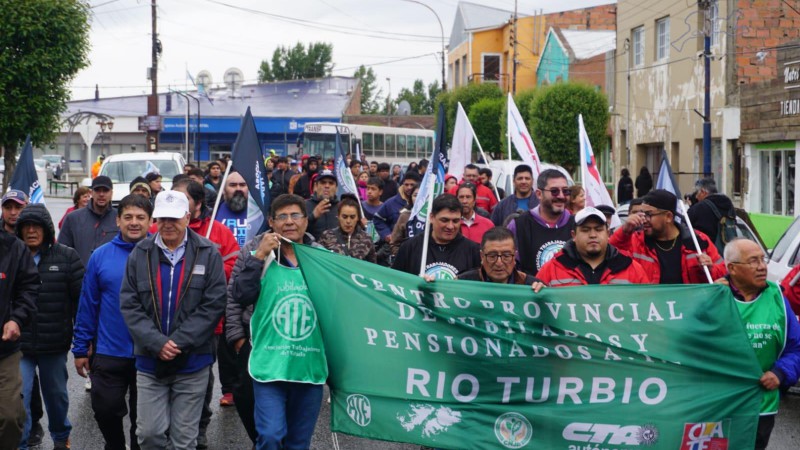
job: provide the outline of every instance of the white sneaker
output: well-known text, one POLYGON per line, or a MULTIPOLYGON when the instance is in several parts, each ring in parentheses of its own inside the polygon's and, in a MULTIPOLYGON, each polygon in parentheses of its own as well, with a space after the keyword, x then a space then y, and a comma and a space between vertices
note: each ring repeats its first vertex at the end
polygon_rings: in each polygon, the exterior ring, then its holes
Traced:
POLYGON ((88 379, 85 384, 85 386, 84 386, 86 391, 91 391, 92 387, 92 384, 91 379, 88 379))

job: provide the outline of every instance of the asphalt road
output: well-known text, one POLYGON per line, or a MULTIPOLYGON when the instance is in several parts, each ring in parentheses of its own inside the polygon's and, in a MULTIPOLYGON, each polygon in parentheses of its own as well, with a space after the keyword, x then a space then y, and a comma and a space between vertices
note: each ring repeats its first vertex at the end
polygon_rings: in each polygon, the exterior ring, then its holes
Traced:
MULTIPOLYGON (((70 377, 68 386, 71 404, 69 417, 73 425, 71 437, 72 449, 91 450, 103 450, 103 442, 92 413, 89 395, 84 388, 84 379, 76 375, 71 356, 68 362, 70 377)), ((217 383, 212 402, 213 416, 208 432, 209 448, 220 450, 251 448, 251 444, 239 420, 235 407, 221 408, 219 404, 220 391, 217 383)), ((783 398, 769 448, 771 450, 793 450, 800 447, 800 395, 789 395, 783 398)), ((392 450, 419 449, 416 445, 390 443, 381 441, 372 441, 339 434, 337 437, 339 448, 350 450, 392 450)), ((324 400, 312 444, 312 449, 334 449, 333 436, 330 431, 330 407, 324 400)), ((47 205, 56 223, 71 204, 69 199, 47 197, 47 205)), ((52 448, 52 442, 47 435, 40 449, 52 448)), ((46 430, 46 413, 43 422, 46 430)))

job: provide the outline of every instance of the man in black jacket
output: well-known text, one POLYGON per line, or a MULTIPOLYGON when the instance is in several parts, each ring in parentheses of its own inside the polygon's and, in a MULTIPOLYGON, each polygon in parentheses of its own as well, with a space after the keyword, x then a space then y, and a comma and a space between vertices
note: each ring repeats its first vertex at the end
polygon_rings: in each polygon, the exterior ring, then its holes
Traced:
POLYGON ((314 181, 314 194, 306 202, 306 206, 308 218, 308 231, 317 241, 325 230, 338 227, 338 216, 337 180, 332 171, 326 169, 320 172, 314 181))
MULTIPOLYGON (((719 231, 721 217, 730 217, 735 221, 735 210, 731 199, 724 194, 718 192, 716 184, 713 178, 704 178, 699 180, 695 184, 695 195, 697 202, 690 207, 687 213, 690 220, 695 230, 701 231, 709 237, 710 241, 716 243, 719 231)), ((718 245, 718 250, 721 254, 724 248, 724 244, 722 250, 718 245)))
MULTIPOLYGON (((424 272, 425 278, 436 279, 456 279, 460 273, 479 267, 481 263, 478 244, 467 239, 460 233, 462 208, 458 199, 450 194, 442 194, 433 201, 430 215, 428 219, 432 221, 424 272)), ((420 268, 424 246, 424 232, 402 243, 392 268, 408 273, 420 275, 420 268)))
POLYGON ((87 207, 79 209, 67 215, 61 228, 58 238, 59 243, 75 249, 78 253, 84 266, 87 264, 92 252, 100 246, 114 239, 119 231, 116 221, 116 209, 112 206, 111 201, 113 194, 113 183, 109 177, 102 175, 92 179, 92 198, 87 207))
POLYGON ((29 249, 38 268, 42 284, 37 301, 37 314, 29 325, 22 327, 21 341, 23 356, 21 363, 21 371, 23 379, 23 397, 27 416, 19 449, 27 449, 32 422, 30 413, 34 376, 38 370, 41 385, 42 397, 47 407, 49 427, 55 449, 69 449, 69 437, 72 426, 68 418, 69 401, 67 387, 68 374, 66 364, 72 338, 73 324, 78 305, 84 271, 84 267, 77 252, 71 248, 55 242, 55 230, 50 214, 43 204, 32 204, 23 210, 17 222, 16 233, 29 249))
POLYGON ((21 354, 19 340, 22 328, 30 323, 36 312, 36 300, 41 284, 37 269, 29 250, 16 236, 5 232, 0 232, 0 305, 3 327, 0 343, 0 449, 16 448, 19 444, 26 416, 22 398, 22 379, 20 371, 21 354))
POLYGON ((120 292, 120 309, 133 339, 137 373, 137 436, 140 447, 150 449, 171 447, 177 450, 194 450, 199 431, 199 424, 211 365, 214 361, 213 332, 225 308, 226 284, 221 256, 213 243, 187 228, 190 218, 188 198, 181 192, 167 190, 158 194, 153 213, 158 229, 157 234, 140 242, 129 256, 120 292))

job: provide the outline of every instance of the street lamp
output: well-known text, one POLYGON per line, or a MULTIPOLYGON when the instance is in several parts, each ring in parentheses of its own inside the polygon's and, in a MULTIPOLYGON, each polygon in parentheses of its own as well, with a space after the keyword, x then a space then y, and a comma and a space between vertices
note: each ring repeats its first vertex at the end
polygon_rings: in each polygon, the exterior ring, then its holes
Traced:
POLYGON ((170 91, 183 97, 187 102, 186 125, 185 131, 186 135, 186 161, 190 162, 188 137, 189 131, 189 125, 190 107, 189 98, 193 99, 197 104, 196 127, 194 136, 193 151, 195 158, 195 162, 199 161, 198 154, 198 137, 200 130, 200 99, 186 92, 184 92, 172 89, 170 91))
POLYGON ((113 130, 114 122, 110 120, 101 119, 95 123, 100 127, 101 133, 101 142, 100 147, 101 154, 104 154, 103 146, 105 139, 105 133, 107 128, 109 132, 113 130))
POLYGON ((420 5, 426 8, 432 12, 435 16, 439 24, 441 33, 442 49, 441 69, 442 81, 442 91, 446 91, 445 64, 445 47, 444 32, 442 23, 439 16, 436 11, 426 4, 420 1, 416 0, 402 0, 405 1, 415 3, 420 5))

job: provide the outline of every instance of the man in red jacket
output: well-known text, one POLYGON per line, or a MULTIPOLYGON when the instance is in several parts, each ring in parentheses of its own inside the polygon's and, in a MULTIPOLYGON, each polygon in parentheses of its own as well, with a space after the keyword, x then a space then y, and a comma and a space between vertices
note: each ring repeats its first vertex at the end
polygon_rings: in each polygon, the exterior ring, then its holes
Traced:
POLYGON ((784 296, 789 302, 792 309, 796 315, 800 315, 800 264, 797 264, 784 278, 780 284, 784 296))
POLYGON ((482 238, 485 232, 494 227, 493 222, 487 218, 481 215, 476 212, 476 186, 470 182, 466 182, 457 187, 457 197, 462 207, 461 233, 467 238, 479 244, 482 242, 482 238))
POLYGON ((708 267, 713 281, 728 274, 723 259, 714 245, 704 233, 695 230, 695 235, 700 248, 698 252, 688 228, 684 225, 676 222, 677 197, 664 189, 657 189, 647 194, 643 199, 639 214, 630 215, 624 225, 616 230, 610 239, 610 244, 627 253, 643 266, 654 284, 680 284, 709 283, 702 266, 708 267), (636 230, 641 227, 641 231, 636 230))
POLYGON ((554 287, 605 284, 639 284, 650 283, 650 279, 640 264, 630 257, 625 255, 609 244, 609 229, 604 213, 593 207, 586 207, 575 215, 575 226, 571 233, 572 238, 555 257, 543 265, 537 275, 547 286, 554 287))

